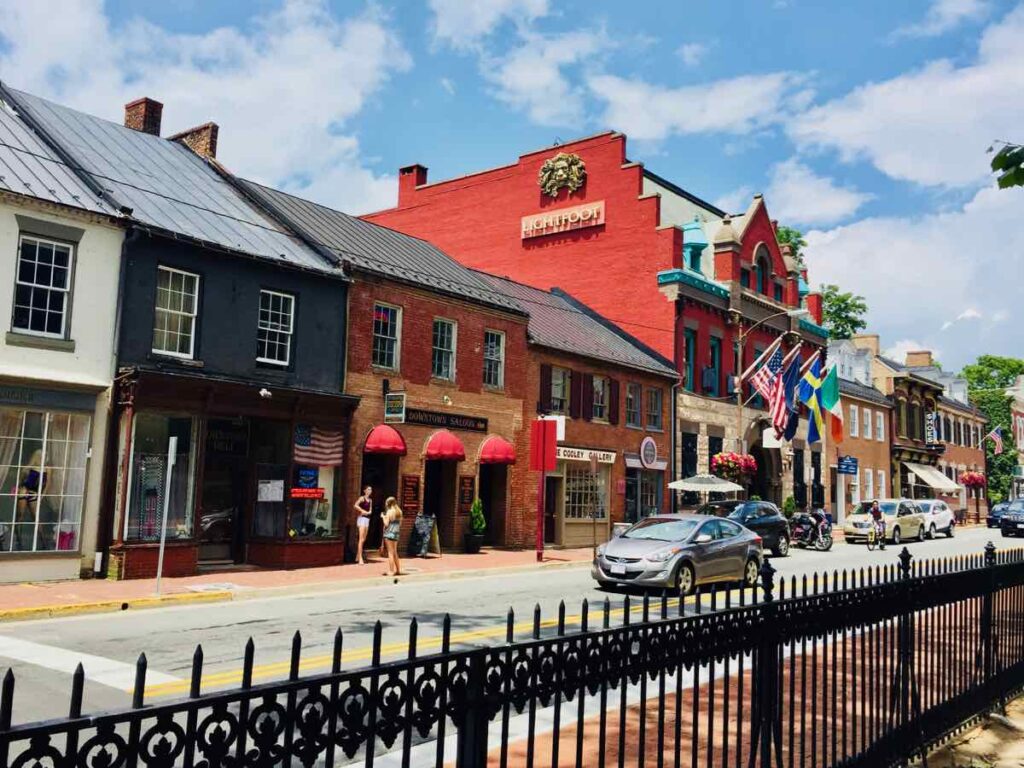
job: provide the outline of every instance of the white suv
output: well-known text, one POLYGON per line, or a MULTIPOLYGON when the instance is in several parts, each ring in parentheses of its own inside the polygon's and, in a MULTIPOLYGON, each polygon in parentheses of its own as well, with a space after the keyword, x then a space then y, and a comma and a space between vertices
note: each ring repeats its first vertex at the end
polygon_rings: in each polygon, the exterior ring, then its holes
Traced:
POLYGON ((943 533, 948 537, 953 538, 955 521, 953 512, 944 501, 932 499, 920 499, 915 502, 924 514, 926 535, 930 539, 934 539, 939 532, 943 533))

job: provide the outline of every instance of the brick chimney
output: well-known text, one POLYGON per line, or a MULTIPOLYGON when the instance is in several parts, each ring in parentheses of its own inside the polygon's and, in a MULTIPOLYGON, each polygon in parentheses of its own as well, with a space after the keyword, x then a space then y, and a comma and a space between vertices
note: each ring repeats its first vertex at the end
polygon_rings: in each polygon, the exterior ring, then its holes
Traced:
POLYGON ((399 169, 399 181, 398 204, 400 207, 404 205, 412 203, 416 187, 426 184, 428 171, 427 167, 417 164, 413 164, 399 169))
POLYGON ((163 104, 147 97, 144 97, 125 104, 124 126, 131 129, 157 136, 160 135, 163 104))
POLYGON ((880 353, 880 337, 876 334, 858 334, 851 337, 856 348, 868 350, 872 356, 878 356, 880 353))
POLYGON ((915 351, 908 351, 906 354, 905 365, 908 367, 929 367, 933 365, 933 361, 932 352, 927 350, 919 350, 915 351))
POLYGON ((219 127, 216 123, 209 122, 181 132, 169 137, 170 140, 182 143, 198 155, 212 159, 216 158, 217 143, 219 127))

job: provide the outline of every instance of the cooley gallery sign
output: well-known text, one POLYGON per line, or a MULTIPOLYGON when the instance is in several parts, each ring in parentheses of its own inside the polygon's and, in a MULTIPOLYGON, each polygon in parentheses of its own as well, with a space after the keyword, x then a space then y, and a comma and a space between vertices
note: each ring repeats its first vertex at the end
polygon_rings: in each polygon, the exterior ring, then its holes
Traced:
POLYGON ((605 207, 604 200, 522 217, 521 224, 522 240, 555 233, 601 225, 605 222, 605 207))

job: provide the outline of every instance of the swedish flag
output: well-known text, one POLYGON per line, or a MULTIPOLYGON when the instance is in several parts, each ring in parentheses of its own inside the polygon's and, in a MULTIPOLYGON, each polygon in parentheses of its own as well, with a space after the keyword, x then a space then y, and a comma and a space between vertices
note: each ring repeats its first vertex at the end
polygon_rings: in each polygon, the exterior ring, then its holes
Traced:
POLYGON ((821 399, 821 394, 823 381, 821 359, 816 359, 801 380, 799 388, 799 400, 808 407, 810 414, 807 442, 811 444, 821 441, 825 430, 826 410, 821 399))

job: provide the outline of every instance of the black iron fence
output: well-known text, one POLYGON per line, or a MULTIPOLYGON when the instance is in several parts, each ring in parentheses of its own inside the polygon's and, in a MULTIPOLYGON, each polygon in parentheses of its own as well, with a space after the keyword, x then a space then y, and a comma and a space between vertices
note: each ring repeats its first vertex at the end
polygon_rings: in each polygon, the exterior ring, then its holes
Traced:
POLYGON ((254 643, 245 648, 243 680, 237 689, 202 693, 203 649, 196 648, 188 699, 147 706, 145 655, 139 658, 132 708, 90 716, 82 713, 83 669, 74 674, 69 717, 44 722, 11 725, 16 680, 8 670, 0 694, 0 768, 280 768, 346 765, 415 767, 566 766, 750 767, 885 766, 905 761, 1024 686, 1024 551, 996 553, 991 543, 983 555, 915 564, 905 549, 897 565, 776 582, 770 563, 762 569, 762 584, 755 590, 714 590, 687 601, 645 596, 639 605, 626 597, 620 610, 609 603, 567 619, 564 606, 550 623, 535 609, 529 638, 517 638, 515 619, 510 611, 505 645, 451 648, 451 623, 445 620, 440 653, 417 655, 417 622, 410 624, 406 659, 383 661, 381 624, 375 627, 372 664, 361 669, 342 670, 343 635, 336 633, 331 672, 300 677, 301 639, 296 632, 287 680, 253 685, 254 643))

